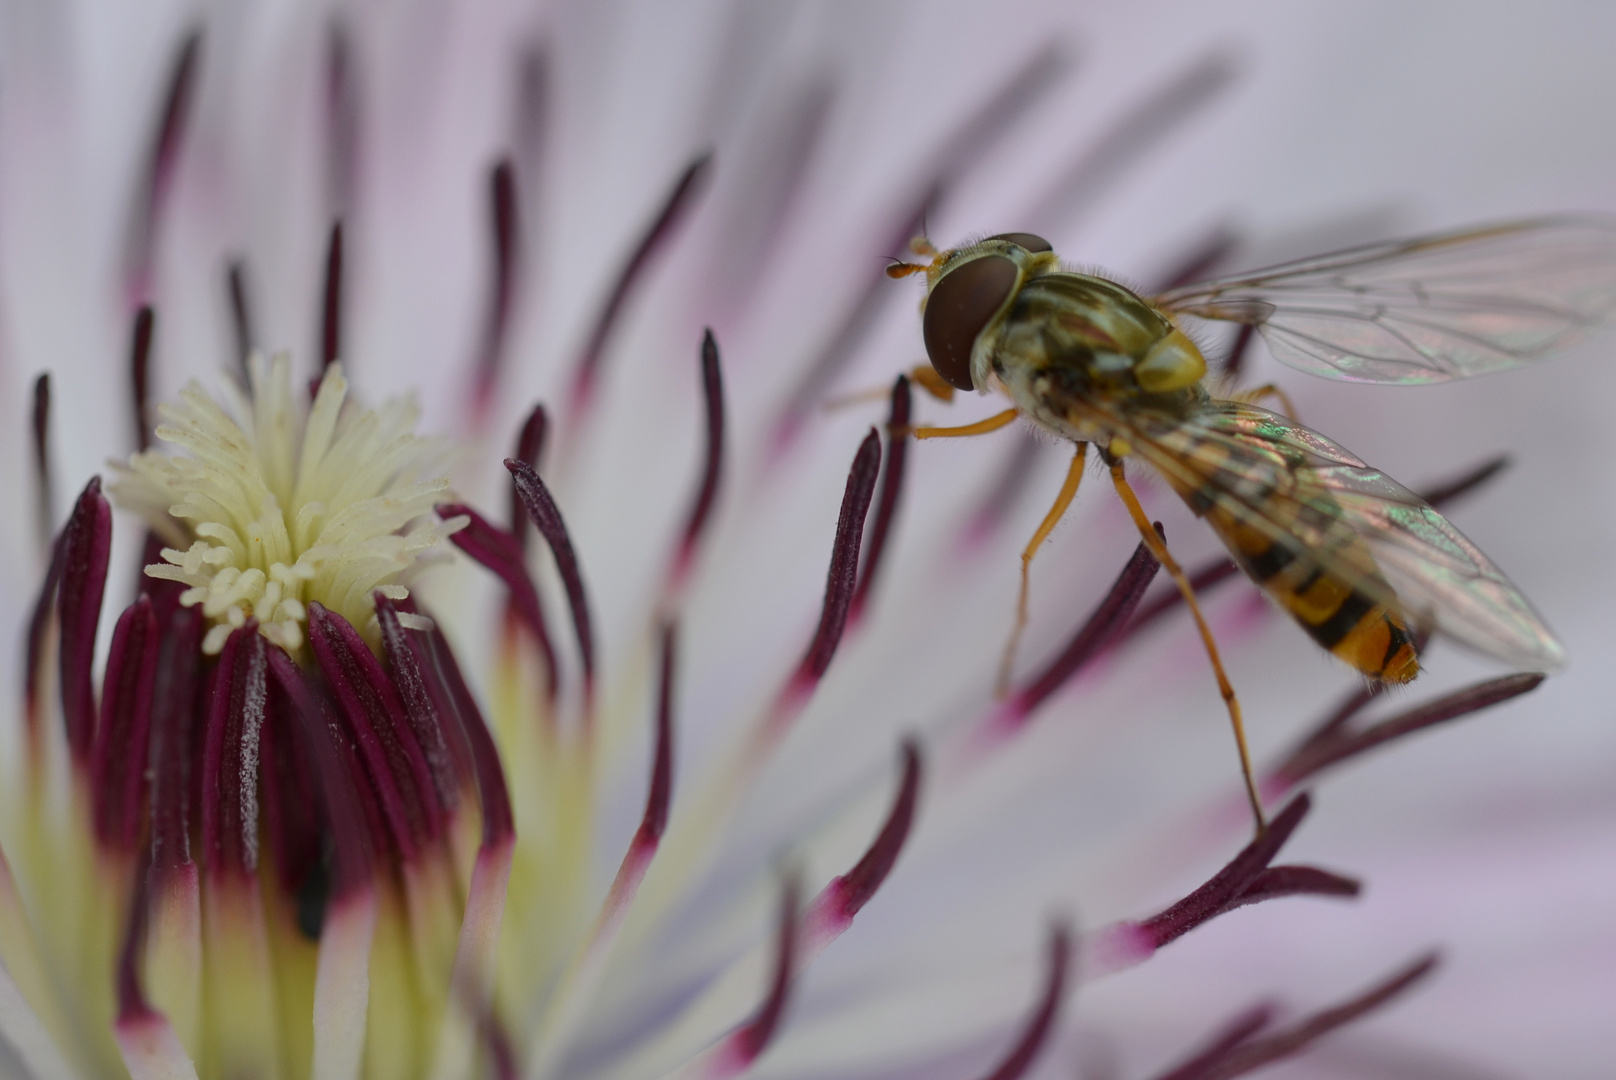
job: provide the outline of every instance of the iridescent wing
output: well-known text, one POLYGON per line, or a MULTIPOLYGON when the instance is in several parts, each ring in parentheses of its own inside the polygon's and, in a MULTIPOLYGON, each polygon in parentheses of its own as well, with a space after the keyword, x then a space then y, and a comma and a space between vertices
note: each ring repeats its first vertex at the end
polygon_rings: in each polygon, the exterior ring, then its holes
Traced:
POLYGON ((1550 671, 1565 663, 1565 651, 1528 602, 1495 565, 1445 518, 1416 495, 1328 439, 1276 413, 1241 402, 1217 400, 1188 418, 1157 418, 1141 413, 1123 419, 1135 452, 1195 504, 1216 507, 1280 545, 1306 555, 1334 575, 1418 626, 1431 628, 1523 670, 1550 671))
POLYGON ((1377 383, 1426 383, 1470 376, 1516 366, 1578 342, 1616 313, 1616 220, 1556 217, 1362 247, 1168 291, 1152 301, 1170 313, 1251 324, 1259 329, 1276 358, 1293 367, 1330 378, 1377 383))

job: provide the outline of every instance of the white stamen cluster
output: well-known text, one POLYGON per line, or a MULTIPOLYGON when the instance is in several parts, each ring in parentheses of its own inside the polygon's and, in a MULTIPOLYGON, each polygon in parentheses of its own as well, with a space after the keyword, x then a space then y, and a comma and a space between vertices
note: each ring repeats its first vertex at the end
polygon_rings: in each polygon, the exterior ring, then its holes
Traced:
POLYGON ((157 436, 184 452, 146 451, 115 467, 121 476, 111 489, 119 503, 141 514, 158 534, 175 545, 161 550, 163 562, 146 566, 148 576, 185 583, 181 604, 199 607, 212 624, 202 646, 209 654, 220 652, 231 631, 255 617, 265 638, 293 652, 303 644, 307 602, 318 601, 370 636, 375 634, 374 591, 399 600, 409 595, 404 582, 432 548, 467 523, 466 517, 437 521, 432 508, 447 497, 449 482, 438 475, 442 445, 413 434, 419 413, 413 402, 395 398, 370 411, 346 400, 347 384, 337 363, 328 368, 311 407, 293 390, 290 358, 283 354, 269 360, 255 354, 249 364, 250 394, 227 385, 222 406, 193 382, 181 392, 179 403, 163 406, 157 436))

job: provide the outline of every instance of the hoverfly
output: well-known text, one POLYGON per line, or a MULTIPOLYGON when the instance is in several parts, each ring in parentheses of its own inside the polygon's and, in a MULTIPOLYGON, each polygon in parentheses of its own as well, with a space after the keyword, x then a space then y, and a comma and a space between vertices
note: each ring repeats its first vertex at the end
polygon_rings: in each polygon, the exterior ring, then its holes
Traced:
POLYGON ((944 397, 954 389, 1002 392, 1013 406, 977 425, 914 428, 917 438, 982 434, 1021 418, 1077 447, 1060 495, 1022 556, 1022 592, 1005 671, 1026 616, 1028 566, 1076 493, 1090 443, 1096 448, 1144 541, 1175 581, 1194 617, 1231 718, 1249 799, 1260 831, 1265 823, 1244 740, 1239 704, 1188 580, 1152 527, 1123 472, 1129 457, 1151 466, 1216 533, 1240 567, 1320 645, 1371 679, 1403 684, 1419 673, 1416 632, 1437 631, 1522 670, 1549 671, 1564 663, 1564 649, 1516 588, 1470 541, 1414 493, 1290 416, 1257 405, 1274 387, 1221 398, 1209 390, 1207 361, 1180 324, 1185 316, 1253 325, 1277 359, 1300 370, 1347 381, 1414 384, 1466 377, 1512 367, 1573 344, 1616 311, 1616 222, 1571 218, 1528 221, 1361 247, 1142 297, 1111 279, 1064 268, 1047 241, 1028 233, 1005 233, 942 252, 919 240, 913 249, 931 262, 890 266, 891 277, 924 272, 923 335, 931 369, 916 369, 921 385, 944 397))

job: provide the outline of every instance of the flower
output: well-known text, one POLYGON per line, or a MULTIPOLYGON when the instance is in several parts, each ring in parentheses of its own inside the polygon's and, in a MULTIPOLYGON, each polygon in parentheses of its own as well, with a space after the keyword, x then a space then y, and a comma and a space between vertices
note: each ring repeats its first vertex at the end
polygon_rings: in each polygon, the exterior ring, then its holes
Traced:
MULTIPOLYGON (((1203 1075, 1229 1075, 1328 1026, 1235 1010, 1281 981, 1295 999, 1325 1005, 1373 984, 1345 1020, 1425 972, 1396 966, 1445 932, 1447 909, 1425 897, 1494 895, 1510 864, 1478 853, 1447 881, 1408 886, 1403 905, 1244 904, 1289 893, 1352 894, 1353 878, 1273 861, 1310 803, 1277 801, 1271 834, 1243 848, 1227 745, 1190 642, 1165 622, 1095 660, 1140 604, 1154 569, 1093 497, 1042 561, 1026 669, 1005 705, 989 694, 1018 545, 1038 511, 1013 477, 1047 473, 1038 448, 909 448, 902 484, 872 408, 820 409, 842 390, 884 383, 915 356, 913 310, 869 285, 927 212, 932 231, 1040 227, 1071 251, 1078 211, 1097 206, 1081 254, 1145 277, 1171 262, 1238 191, 1260 237, 1390 187, 1368 140, 1300 110, 1285 56, 1385 57, 1386 41, 1324 43, 1310 17, 1269 12, 1240 24, 1234 52, 1208 49, 1210 16, 1169 8, 1089 17, 1083 53, 1038 47, 1057 17, 1030 5, 1015 18, 966 14, 899 50, 826 17, 739 10, 718 35, 698 17, 564 8, 541 26, 519 11, 213 12, 197 37, 102 10, 72 30, 33 10, 15 12, 22 42, 47 46, 0 99, 15 146, 0 217, 17 372, 51 371, 50 444, 61 485, 79 489, 105 454, 124 459, 106 357, 134 324, 135 433, 167 407, 159 440, 107 485, 132 510, 115 524, 93 481, 65 517, 10 762, 0 1019, 23 1068, 83 1076, 197 1067, 203 1075, 469 1072, 631 1076, 668 1072, 1020 1074, 1038 1054, 1054 1069, 1119 1046, 1131 1076, 1203 1053, 1203 1075), (1291 162, 1311 131, 1354 167, 1297 166, 1261 183, 1277 126, 1291 162), (132 184, 116 183, 136 137, 154 101, 160 118, 132 184), (413 437, 412 385, 427 429, 458 438, 451 456, 413 437), (326 422, 361 446, 311 455, 309 432, 326 422), (1290 967, 1271 939, 1280 931, 1313 962, 1290 967), (208 368, 247 363, 245 395, 208 368), (1175 943, 1134 977, 1100 978, 1175 943), (148 523, 161 539, 142 553, 128 544, 148 523), (415 572, 452 545, 468 558, 415 572)), ((1219 624, 1271 751, 1335 676, 1246 605, 1226 603, 1219 624)), ((1468 822, 1420 842, 1335 820, 1326 862, 1356 870, 1475 840, 1468 822)), ((1378 704, 1381 720, 1315 735, 1288 764, 1289 779, 1441 712, 1378 704)), ((1434 809, 1451 793, 1423 772, 1345 805, 1434 809)), ((1306 417, 1364 450, 1389 431, 1361 427, 1323 391, 1300 401, 1306 417)), ((1497 449, 1465 443, 1404 470, 1434 482, 1497 449)), ((1527 211, 1472 181, 1443 213, 1527 211)), ((1454 683, 1416 696, 1462 716, 1479 701, 1454 683)), ((29 611, 39 576, 16 575, 10 610, 29 611)), ((1190 521, 1167 518, 1175 550, 1196 550, 1190 521)), ((1397 35, 1405 49, 1457 32, 1446 25, 1397 35)), ((1554 28, 1509 34, 1512 51, 1560 37, 1554 28)), ((1591 849, 1546 813, 1545 835, 1591 849)), ((1456 433, 1420 420, 1433 448, 1456 433)))

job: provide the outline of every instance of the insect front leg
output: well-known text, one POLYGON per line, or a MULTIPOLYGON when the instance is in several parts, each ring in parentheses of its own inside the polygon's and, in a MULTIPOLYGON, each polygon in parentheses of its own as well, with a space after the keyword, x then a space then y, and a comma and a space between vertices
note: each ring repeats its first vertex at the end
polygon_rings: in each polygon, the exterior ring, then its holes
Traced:
MULTIPOLYGON (((941 378, 929 363, 916 366, 905 373, 911 383, 932 397, 946 404, 952 404, 956 392, 954 387, 941 378)), ((885 399, 890 392, 890 388, 883 387, 854 391, 828 400, 822 407, 828 411, 836 411, 851 406, 885 399)))
POLYGON ((967 437, 985 434, 1001 429, 1015 420, 1021 414, 1018 408, 1010 408, 976 423, 954 427, 941 427, 925 425, 914 427, 911 432, 916 439, 924 439, 944 437, 967 437))
POLYGON ((1067 511, 1079 488, 1086 462, 1087 442, 1078 442, 1066 477, 1054 503, 1022 553, 1020 587, 1015 622, 1003 654, 997 681, 997 693, 1001 698, 1007 694, 1016 653, 1028 619, 1030 572, 1031 561, 1067 511))
POLYGON ((955 388, 940 376, 930 363, 914 366, 907 374, 912 383, 936 399, 949 404, 953 402, 956 392, 955 388))
POLYGON ((1254 778, 1244 731, 1241 709, 1235 692, 1222 664, 1215 640, 1200 608, 1191 582, 1156 532, 1124 474, 1123 458, 1102 449, 1115 488, 1126 507, 1144 542, 1175 582, 1193 616, 1227 710, 1237 746, 1244 783, 1259 835, 1266 831, 1266 820, 1254 778))
POLYGON ((1298 413, 1291 399, 1281 388, 1274 384, 1269 383, 1233 394, 1233 400, 1251 404, 1257 404, 1268 398, 1276 399, 1282 407, 1283 415, 1292 420, 1298 420, 1298 413))

